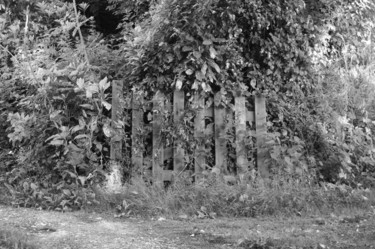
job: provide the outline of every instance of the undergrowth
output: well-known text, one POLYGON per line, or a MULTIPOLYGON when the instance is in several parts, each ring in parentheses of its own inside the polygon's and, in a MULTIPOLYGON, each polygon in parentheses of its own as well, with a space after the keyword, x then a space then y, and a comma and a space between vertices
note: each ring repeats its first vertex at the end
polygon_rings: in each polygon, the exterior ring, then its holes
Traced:
POLYGON ((261 180, 256 180, 249 183, 239 183, 231 186, 218 177, 213 177, 209 180, 205 180, 197 184, 191 184, 185 179, 179 180, 166 189, 155 186, 150 186, 141 179, 133 179, 131 183, 123 187, 122 191, 114 194, 99 188, 94 189, 98 203, 95 208, 106 210, 116 209, 118 213, 125 216, 130 215, 150 216, 161 215, 179 216, 184 215, 201 218, 215 218, 216 216, 235 217, 284 216, 301 216, 337 213, 350 209, 368 210, 375 204, 375 196, 373 191, 368 189, 357 189, 344 185, 326 183, 319 185, 314 185, 293 180, 278 179, 268 182, 261 180))
POLYGON ((0 248, 13 249, 36 249, 37 247, 28 241, 25 235, 15 231, 11 231, 0 229, 0 248))

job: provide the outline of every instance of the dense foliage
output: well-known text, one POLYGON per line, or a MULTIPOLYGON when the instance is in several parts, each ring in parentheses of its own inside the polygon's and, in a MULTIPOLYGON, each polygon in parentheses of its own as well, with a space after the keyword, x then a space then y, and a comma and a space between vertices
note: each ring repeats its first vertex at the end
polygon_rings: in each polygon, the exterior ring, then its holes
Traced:
MULTIPOLYGON (((130 108, 132 93, 142 97, 145 109, 155 92, 159 91, 170 97, 176 88, 184 90, 188 96, 184 120, 179 123, 170 124, 170 114, 165 112, 163 133, 166 145, 176 137, 182 137, 185 150, 192 151, 197 144, 205 142, 209 151, 211 140, 193 138, 192 123, 197 108, 192 101, 195 94, 209 98, 216 93, 221 93, 221 101, 209 104, 232 107, 235 95, 251 96, 262 94, 267 97, 270 164, 275 174, 291 177, 340 182, 368 187, 374 184, 375 172, 373 154, 374 111, 373 50, 374 3, 366 0, 270 1, 204 0, 121 1, 108 0, 108 10, 113 11, 113 24, 122 19, 120 25, 121 37, 104 37, 97 30, 107 34, 115 32, 98 29, 101 3, 96 1, 74 5, 64 1, 24 1, 0 0, 0 150, 0 179, 14 195, 19 205, 37 205, 59 209, 70 209, 91 201, 93 193, 86 187, 103 181, 109 161, 109 141, 116 133, 110 116, 111 104, 111 80, 124 80, 123 108, 130 108), (84 15, 90 6, 96 22, 84 15)), ((125 132, 129 129, 129 119, 125 110, 120 124, 125 130, 121 135, 125 145, 123 168, 126 174, 143 173, 144 169, 133 169, 128 160, 131 145, 125 132)), ((229 147, 234 147, 233 131, 228 130, 229 147)), ((151 142, 143 137, 144 141, 140 149, 147 150, 151 142)), ((190 166, 192 159, 186 158, 186 164, 190 166)), ((249 138, 249 149, 254 141, 249 138)), ((235 171, 234 159, 231 168, 235 171)), ((144 134, 150 133, 145 127, 144 134)))
MULTIPOLYGON (((347 2, 325 1, 312 2, 296 1, 274 2, 254 1, 250 2, 236 1, 163 1, 150 11, 151 18, 139 23, 128 43, 124 45, 126 69, 125 74, 130 83, 147 92, 158 90, 169 93, 176 87, 191 93, 198 92, 207 96, 218 91, 222 92, 222 102, 214 104, 230 105, 236 94, 252 95, 261 93, 267 96, 270 127, 270 138, 275 144, 270 150, 271 156, 275 161, 282 162, 283 168, 278 165, 277 169, 285 170, 289 174, 310 174, 315 171, 326 180, 336 181, 340 178, 352 178, 359 175, 353 173, 354 157, 361 157, 364 161, 372 160, 371 144, 361 149, 360 155, 347 147, 348 142, 336 139, 342 132, 356 131, 354 140, 363 140, 367 136, 363 128, 356 125, 357 118, 352 118, 353 123, 339 124, 336 120, 340 117, 350 115, 349 103, 337 102, 338 97, 331 98, 332 89, 341 89, 346 80, 341 77, 359 63, 347 60, 348 50, 355 56, 360 56, 370 45, 363 43, 364 38, 371 40, 371 36, 373 5, 369 2, 347 2), (322 131, 334 126, 327 134, 322 131), (337 80, 330 81, 337 76, 339 85, 335 85, 337 80)), ((371 82, 362 80, 356 88, 373 88, 371 82)), ((348 89, 347 94, 357 94, 348 89)), ((367 120, 367 125, 372 126, 371 120, 367 120)), ((354 95, 347 98, 359 99, 354 95)), ((368 62, 361 67, 368 68, 368 62)), ((362 108, 362 113, 368 111, 362 108)))
POLYGON ((2 34, 6 43, 2 44, 2 55, 8 55, 10 62, 2 67, 3 89, 14 89, 13 99, 1 98, 8 107, 2 115, 3 123, 8 122, 6 131, 13 148, 4 148, 5 153, 15 154, 16 167, 3 166, 6 172, 6 185, 12 193, 16 194, 22 205, 34 205, 43 199, 43 205, 53 208, 68 208, 74 206, 81 206, 89 198, 86 194, 78 196, 78 187, 88 185, 91 181, 100 179, 108 150, 107 138, 102 129, 110 126, 110 119, 108 115, 111 105, 107 102, 109 97, 106 92, 110 86, 100 67, 95 65, 105 52, 107 47, 99 42, 99 35, 90 30, 84 40, 78 26, 91 21, 78 14, 71 4, 42 2, 34 4, 39 13, 30 14, 26 11, 26 20, 20 20, 15 16, 7 17, 2 34), (28 28, 23 30, 24 24, 28 28))

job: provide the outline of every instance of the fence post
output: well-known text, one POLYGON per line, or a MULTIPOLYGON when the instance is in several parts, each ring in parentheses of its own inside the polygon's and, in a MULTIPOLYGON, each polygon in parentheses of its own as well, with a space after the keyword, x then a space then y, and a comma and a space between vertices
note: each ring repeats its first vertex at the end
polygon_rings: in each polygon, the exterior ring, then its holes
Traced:
MULTIPOLYGON (((173 144, 173 163, 174 171, 176 176, 180 174, 184 169, 184 160, 185 152, 183 148, 182 147, 181 141, 180 139, 176 137, 173 144)), ((180 90, 175 90, 173 97, 173 114, 174 124, 180 124, 181 120, 184 110, 184 92, 180 90)))
POLYGON ((244 96, 236 96, 235 99, 235 118, 236 140, 236 154, 238 171, 239 175, 242 175, 248 172, 248 168, 247 155, 245 146, 246 146, 245 142, 246 136, 246 117, 247 111, 245 103, 246 100, 244 96))
MULTIPOLYGON (((225 137, 226 133, 226 128, 225 130, 227 112, 225 108, 221 105, 217 105, 215 104, 214 111, 214 118, 215 134, 214 132, 215 140, 215 167, 219 168, 221 173, 227 174, 227 155, 228 157, 227 148, 227 141, 225 137)), ((221 96, 220 97, 221 92, 219 92, 215 94, 214 99, 215 97, 214 103, 216 103, 217 103, 221 96)))
POLYGON ((270 176, 270 172, 267 162, 266 164, 267 154, 266 142, 267 124, 266 118, 267 116, 265 98, 264 96, 258 95, 259 96, 255 96, 255 113, 256 127, 257 149, 257 165, 260 176, 264 178, 268 178, 270 176))
POLYGON ((134 92, 133 91, 132 102, 132 132, 131 136, 132 150, 132 165, 138 169, 141 169, 143 165, 143 153, 144 149, 143 142, 143 138, 140 137, 141 132, 144 126, 143 119, 143 109, 142 111, 143 96, 140 95, 134 92))
POLYGON ((107 177, 107 187, 110 191, 115 192, 119 190, 122 184, 122 175, 121 166, 120 162, 122 157, 122 133, 121 129, 124 128, 118 123, 121 118, 121 114, 123 111, 121 107, 121 101, 123 93, 123 81, 112 81, 112 108, 111 112, 112 124, 112 128, 115 132, 115 135, 111 139, 110 155, 111 163, 111 169, 109 174, 107 177))
POLYGON ((152 133, 152 167, 153 181, 155 185, 163 186, 163 176, 164 154, 164 147, 162 143, 162 138, 161 134, 163 121, 163 117, 161 111, 165 110, 164 109, 164 105, 165 97, 159 90, 155 95, 153 101, 153 110, 152 133))
POLYGON ((202 140, 204 136, 205 126, 204 113, 205 115, 205 102, 204 97, 200 96, 200 94, 196 93, 194 97, 194 103, 198 108, 195 118, 194 123, 194 136, 198 142, 196 149, 195 148, 194 159, 195 165, 194 169, 195 173, 195 179, 197 180, 205 167, 206 160, 205 155, 205 144, 202 144, 202 140))

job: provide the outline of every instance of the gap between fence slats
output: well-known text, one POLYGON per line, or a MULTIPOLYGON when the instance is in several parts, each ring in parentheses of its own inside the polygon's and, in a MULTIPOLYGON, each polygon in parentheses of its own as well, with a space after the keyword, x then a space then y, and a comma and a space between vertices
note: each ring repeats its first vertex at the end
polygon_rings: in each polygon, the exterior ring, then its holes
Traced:
MULTIPOLYGON (((226 109, 221 105, 217 106, 216 105, 214 111, 215 143, 215 167, 217 167, 220 171, 222 173, 226 174, 227 172, 227 158, 228 154, 227 149, 227 139, 225 138, 226 134, 226 129, 225 131, 226 123, 227 112, 226 109)), ((215 99, 217 98, 221 98, 220 94, 222 94, 220 92, 215 95, 215 99)), ((216 104, 217 100, 215 100, 216 104)))
POLYGON ((132 104, 132 131, 131 135, 132 151, 131 149, 132 155, 132 162, 133 166, 139 169, 143 166, 143 150, 144 148, 141 136, 140 134, 144 127, 143 118, 143 108, 142 110, 143 97, 139 95, 137 95, 133 93, 132 104))
MULTIPOLYGON (((180 139, 178 138, 177 137, 173 143, 173 164, 174 170, 176 175, 180 174, 184 169, 185 165, 184 164, 185 151, 182 147, 182 143, 180 139)), ((184 110, 184 92, 180 90, 176 90, 174 93, 173 100, 173 115, 174 123, 178 125, 181 125, 182 117, 184 110)))
POLYGON ((195 118, 194 123, 194 135, 195 137, 198 141, 198 143, 195 150, 194 157, 194 169, 196 177, 200 175, 204 169, 205 167, 206 160, 205 155, 205 146, 206 145, 202 144, 205 131, 205 123, 204 119, 205 109, 205 101, 203 97, 202 97, 198 94, 197 93, 194 97, 194 103, 198 108, 195 118))
POLYGON ((154 97, 153 102, 153 110, 152 133, 152 172, 154 183, 157 185, 162 185, 163 179, 164 152, 162 144, 162 133, 161 135, 163 119, 162 112, 165 107, 164 101, 165 103, 165 97, 161 92, 157 92, 154 97))
POLYGON ((246 115, 247 111, 246 108, 246 101, 245 97, 241 96, 237 96, 236 98, 235 96, 235 121, 236 143, 236 154, 237 172, 240 174, 244 174, 248 171, 247 168, 248 166, 246 148, 245 150, 246 126, 246 115))

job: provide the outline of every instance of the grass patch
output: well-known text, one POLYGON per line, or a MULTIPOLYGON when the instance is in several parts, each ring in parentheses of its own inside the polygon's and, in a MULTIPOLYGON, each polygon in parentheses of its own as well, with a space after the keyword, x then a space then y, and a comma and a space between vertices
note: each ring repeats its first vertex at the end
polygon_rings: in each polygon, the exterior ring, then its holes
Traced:
POLYGON ((15 231, 11 231, 5 230, 0 229, 0 248, 13 249, 37 249, 37 247, 28 241, 27 237, 21 233, 15 231))
POLYGON ((109 193, 99 188, 95 189, 96 197, 100 204, 96 207, 105 210, 116 208, 118 212, 145 216, 166 215, 176 216, 181 214, 207 216, 214 213, 219 216, 232 217, 251 217, 275 215, 285 216, 339 213, 349 209, 370 209, 375 203, 375 195, 373 191, 362 189, 354 189, 345 185, 336 185, 332 184, 314 185, 288 179, 276 179, 271 182, 266 182, 260 179, 251 182, 228 185, 219 177, 214 177, 193 185, 187 179, 180 179, 166 189, 150 185, 139 179, 133 179, 131 183, 124 186, 122 191, 115 194, 109 193))

